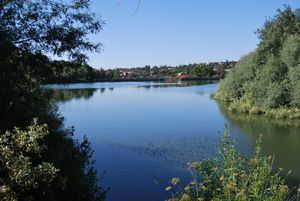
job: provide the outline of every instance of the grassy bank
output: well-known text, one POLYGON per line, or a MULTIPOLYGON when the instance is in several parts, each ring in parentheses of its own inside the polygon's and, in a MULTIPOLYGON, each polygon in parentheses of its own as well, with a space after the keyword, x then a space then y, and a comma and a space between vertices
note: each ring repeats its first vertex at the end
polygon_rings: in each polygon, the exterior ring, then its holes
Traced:
POLYGON ((228 110, 232 112, 238 112, 243 114, 258 115, 263 115, 270 118, 281 119, 300 119, 300 108, 290 108, 286 106, 282 106, 277 108, 266 108, 260 107, 253 105, 247 101, 245 100, 225 100, 218 96, 218 94, 213 94, 212 97, 214 99, 218 102, 221 102, 221 104, 225 105, 227 109, 228 110))

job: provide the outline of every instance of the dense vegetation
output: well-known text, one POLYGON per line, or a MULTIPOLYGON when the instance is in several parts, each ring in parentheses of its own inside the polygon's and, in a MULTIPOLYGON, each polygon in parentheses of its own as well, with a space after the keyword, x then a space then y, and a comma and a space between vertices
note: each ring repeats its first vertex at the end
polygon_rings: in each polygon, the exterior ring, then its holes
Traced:
POLYGON ((98 186, 97 176, 93 166, 93 162, 91 158, 92 152, 90 145, 85 137, 82 142, 73 139, 74 128, 66 129, 63 124, 63 119, 57 112, 57 107, 51 99, 51 95, 39 87, 45 76, 52 73, 46 53, 59 56, 66 55, 75 63, 79 65, 85 65, 86 56, 81 52, 98 50, 101 45, 88 40, 86 36, 90 33, 98 33, 102 27, 101 21, 91 12, 88 0, 74 0, 68 3, 54 0, 10 0, 0 2, 0 65, 1 69, 0 76, 0 156, 0 200, 103 200, 106 192, 98 186))
POLYGON ((237 201, 252 201, 260 200, 273 201, 296 200, 297 195, 293 196, 292 192, 281 177, 282 168, 276 172, 272 169, 273 159, 272 157, 261 156, 261 138, 258 139, 255 148, 253 157, 245 157, 239 154, 233 142, 229 141, 229 136, 226 131, 224 136, 220 142, 218 148, 219 156, 214 160, 209 159, 201 162, 202 163, 195 162, 188 164, 188 169, 193 179, 187 185, 182 187, 179 178, 173 178, 171 181, 171 185, 166 188, 166 190, 171 192, 171 197, 168 201, 192 201, 207 200, 220 201, 224 200, 237 201))
POLYGON ((45 191, 55 178, 58 171, 52 164, 45 162, 41 162, 37 165, 32 163, 30 155, 35 157, 38 160, 43 147, 39 141, 43 139, 48 133, 46 125, 38 125, 36 120, 34 120, 33 125, 28 127, 28 131, 22 131, 17 128, 15 128, 13 132, 8 131, 2 134, 0 141, 0 151, 2 168, 1 169, 1 198, 5 200, 16 200, 20 199, 29 200, 34 197, 33 194, 33 190, 46 192, 45 191))
POLYGON ((241 59, 234 69, 222 80, 214 97, 217 99, 228 102, 230 110, 239 111, 247 113, 253 113, 257 114, 262 113, 273 117, 300 118, 300 9, 293 11, 289 6, 283 10, 279 10, 276 16, 266 21, 263 27, 257 31, 260 41, 256 50, 241 59))
POLYGON ((49 62, 49 72, 48 74, 44 76, 43 81, 45 83, 66 83, 85 82, 90 82, 94 80, 95 78, 95 70, 90 66, 86 64, 82 64, 75 62, 66 61, 60 60, 62 61, 53 61, 49 62))

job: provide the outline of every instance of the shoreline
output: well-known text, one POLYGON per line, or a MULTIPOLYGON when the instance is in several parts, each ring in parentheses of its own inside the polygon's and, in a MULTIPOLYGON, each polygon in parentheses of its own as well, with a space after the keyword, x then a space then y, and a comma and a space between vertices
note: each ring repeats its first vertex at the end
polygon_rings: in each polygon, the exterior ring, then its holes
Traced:
POLYGON ((228 112, 234 112, 245 115, 250 116, 252 115, 265 117, 271 119, 291 120, 295 121, 299 121, 300 119, 300 108, 296 108, 296 107, 292 108, 286 107, 280 107, 266 110, 266 109, 259 108, 259 107, 246 104, 239 100, 231 101, 222 100, 214 95, 216 94, 212 94, 212 99, 214 99, 217 103, 225 105, 228 112))
POLYGON ((166 82, 188 81, 218 81, 222 78, 180 78, 182 79, 174 78, 131 78, 127 79, 96 79, 92 81, 80 81, 64 82, 66 83, 60 82, 42 83, 43 85, 52 84, 66 84, 83 83, 88 83, 107 82, 149 82, 153 81, 154 82, 166 82))

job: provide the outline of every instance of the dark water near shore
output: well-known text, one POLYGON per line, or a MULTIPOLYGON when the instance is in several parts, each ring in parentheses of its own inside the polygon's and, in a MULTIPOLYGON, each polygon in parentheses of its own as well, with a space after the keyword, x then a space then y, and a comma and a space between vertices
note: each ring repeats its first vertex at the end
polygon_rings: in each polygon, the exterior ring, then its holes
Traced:
POLYGON ((236 139, 237 145, 240 151, 245 154, 251 154, 254 143, 259 134, 263 134, 263 142, 262 147, 264 155, 275 155, 275 167, 293 171, 289 181, 300 184, 300 126, 297 122, 267 119, 262 117, 234 114, 227 112, 224 106, 218 104, 209 97, 216 90, 217 84, 200 82, 163 83, 153 82, 119 82, 117 83, 97 83, 62 85, 47 85, 54 90, 54 99, 58 101, 61 114, 66 118, 66 126, 74 125, 76 130, 76 137, 80 138, 84 135, 88 136, 94 150, 95 165, 99 173, 106 171, 100 182, 101 186, 111 188, 107 200, 116 201, 142 201, 164 200, 167 195, 164 190, 169 180, 174 176, 179 177, 185 182, 189 177, 186 171, 186 162, 195 161, 215 156, 216 150, 215 145, 223 133, 226 123, 232 137, 236 139))

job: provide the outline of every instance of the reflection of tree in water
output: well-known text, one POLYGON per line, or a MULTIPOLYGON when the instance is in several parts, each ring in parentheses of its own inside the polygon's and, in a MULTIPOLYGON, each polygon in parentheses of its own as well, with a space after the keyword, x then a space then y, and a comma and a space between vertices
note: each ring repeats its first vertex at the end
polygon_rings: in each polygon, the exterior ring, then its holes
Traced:
MULTIPOLYGON (((52 89, 53 95, 54 96, 52 96, 55 101, 64 102, 71 101, 69 100, 76 99, 84 99, 86 100, 92 97, 97 90, 97 89, 90 88, 88 89, 52 89)), ((101 92, 102 93, 105 91, 101 92)))
POLYGON ((295 120, 281 119, 272 119, 261 116, 255 115, 243 114, 232 112, 227 110, 226 104, 217 102, 219 106, 220 110, 228 121, 231 128, 238 130, 239 134, 243 133, 250 137, 254 140, 261 134, 263 134, 262 148, 262 152, 267 155, 275 156, 274 167, 276 168, 283 167, 287 171, 292 169, 292 173, 290 177, 290 181, 294 183, 299 183, 300 179, 300 162, 299 158, 300 154, 300 122, 295 120))
MULTIPOLYGON (((93 88, 85 88, 83 89, 49 89, 49 90, 52 95, 53 100, 61 102, 66 102, 75 99, 83 99, 87 100, 91 98, 95 93, 98 89, 102 95, 107 89, 108 88, 100 88, 101 89, 93 88)), ((113 92, 114 88, 113 87, 109 87, 108 90, 112 92, 113 92)))
POLYGON ((162 83, 156 84, 151 83, 146 85, 137 86, 137 88, 151 89, 160 88, 167 88, 182 87, 195 86, 211 84, 218 83, 215 81, 181 81, 179 82, 162 83))
POLYGON ((106 88, 101 88, 100 91, 101 95, 102 94, 105 92, 106 88))
MULTIPOLYGON (((190 87, 195 86, 199 86, 204 85, 202 86, 207 86, 211 84, 215 84, 218 82, 216 81, 210 80, 212 81, 207 80, 209 81, 184 81, 169 83, 164 83, 150 84, 138 86, 136 88, 149 90, 154 89, 166 89, 190 87)), ((200 95, 201 96, 206 95, 210 95, 212 91, 208 87, 207 89, 203 88, 200 90, 192 91, 195 93, 200 95)))

